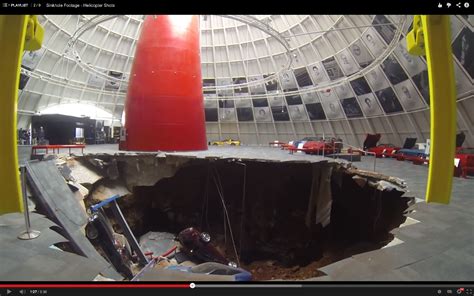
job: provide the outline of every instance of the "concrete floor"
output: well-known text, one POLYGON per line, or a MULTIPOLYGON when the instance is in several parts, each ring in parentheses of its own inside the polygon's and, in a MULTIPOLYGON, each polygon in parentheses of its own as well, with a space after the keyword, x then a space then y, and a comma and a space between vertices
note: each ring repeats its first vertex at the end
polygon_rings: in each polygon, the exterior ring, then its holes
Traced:
MULTIPOLYGON (((386 175, 397 177, 405 180, 409 191, 407 195, 416 197, 417 201, 411 212, 407 214, 407 222, 399 228, 392 231, 395 236, 395 240, 382 249, 355 255, 351 257, 321 268, 328 276, 310 279, 320 281, 349 281, 353 280, 376 281, 464 281, 474 279, 474 178, 454 178, 450 205, 428 204, 424 202, 428 169, 427 165, 414 165, 410 162, 398 161, 394 159, 377 158, 376 163, 376 171, 386 175)), ((199 156, 218 154, 224 156, 232 155, 237 152, 255 158, 279 158, 285 161, 297 160, 302 161, 321 161, 320 157, 311 155, 299 154, 292 155, 277 148, 263 147, 211 147, 207 152, 197 152, 199 156)), ((86 148, 85 153, 117 153, 117 145, 97 145, 86 148)), ((361 169, 373 171, 374 158, 370 156, 362 157, 361 162, 354 162, 355 166, 361 169)), ((175 154, 192 154, 195 152, 175 154)))
POLYGON ((225 159, 230 158, 256 160, 260 160, 272 162, 308 162, 333 161, 333 159, 315 155, 310 155, 300 152, 291 154, 287 151, 283 151, 277 147, 274 148, 266 146, 210 146, 208 150, 199 151, 177 152, 148 152, 126 151, 119 151, 117 145, 104 144, 106 145, 89 145, 84 150, 84 154, 91 154, 128 155, 153 155, 162 154, 187 157, 196 158, 221 158, 225 159))
MULTIPOLYGON (((454 178, 450 205, 428 204, 424 202, 428 169, 427 165, 414 165, 410 162, 400 161, 393 159, 377 158, 376 163, 376 168, 378 172, 388 175, 398 177, 405 180, 409 190, 408 195, 417 197, 417 202, 413 207, 414 211, 408 214, 407 222, 398 229, 392 231, 396 238, 391 246, 378 250, 357 255, 322 268, 328 275, 314 280, 346 280, 415 281, 472 281, 474 277, 474 178, 465 179, 461 178, 454 178)), ((361 169, 372 170, 373 166, 373 157, 362 157, 362 161, 353 165, 361 169)))
MULTIPOLYGON (((405 224, 399 228, 392 231, 396 238, 392 243, 381 249, 356 255, 319 269, 328 275, 308 280, 317 281, 349 281, 353 280, 378 281, 468 281, 474 279, 474 178, 464 179, 454 177, 452 198, 449 205, 427 204, 423 201, 426 189, 427 167, 414 165, 409 162, 401 162, 394 159, 376 159, 376 170, 381 173, 406 180, 409 191, 408 195, 417 197, 418 202, 413 206, 413 211, 407 214, 408 218, 405 224)), ((254 157, 262 157, 267 159, 278 158, 288 161, 296 160, 301 161, 321 161, 320 157, 308 155, 291 155, 286 151, 268 147, 213 147, 207 152, 199 152, 200 156, 212 154, 231 155, 237 149, 247 155, 254 157)), ((114 154, 118 152, 118 145, 89 145, 83 153, 101 153, 114 154)), ((361 162, 353 163, 356 167, 367 170, 373 170, 373 157, 363 157, 361 162)), ((1 234, 11 236, 17 233, 20 227, 16 227, 9 235, 5 230, 1 234)), ((3 222, 0 228, 6 230, 8 223, 3 222)), ((0 251, 0 263, 2 258, 6 253, 0 251)), ((17 219, 21 222, 21 214, 17 219)), ((3 273, 9 273, 6 269, 3 273)))

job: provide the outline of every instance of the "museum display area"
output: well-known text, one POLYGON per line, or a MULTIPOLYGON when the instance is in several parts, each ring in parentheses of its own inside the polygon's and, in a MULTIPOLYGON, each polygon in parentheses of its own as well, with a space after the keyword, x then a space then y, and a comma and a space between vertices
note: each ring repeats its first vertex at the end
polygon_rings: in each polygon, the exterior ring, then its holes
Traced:
POLYGON ((3 112, 12 118, 15 135, 0 130, 15 139, 13 157, 0 153, 7 164, 0 172, 6 184, 0 193, 0 281, 170 281, 174 282, 301 281, 471 281, 474 277, 474 38, 474 17, 468 14, 437 17, 402 15, 62 15, 33 15, 27 20, 25 45, 19 46, 21 63, 13 105, 3 112))

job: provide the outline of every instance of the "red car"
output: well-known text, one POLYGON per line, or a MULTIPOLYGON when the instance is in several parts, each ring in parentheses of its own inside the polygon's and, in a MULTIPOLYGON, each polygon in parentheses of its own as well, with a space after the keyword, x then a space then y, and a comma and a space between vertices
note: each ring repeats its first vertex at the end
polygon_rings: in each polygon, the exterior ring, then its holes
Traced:
POLYGON ((462 173, 462 177, 466 178, 468 174, 470 174, 474 173, 474 148, 469 148, 459 147, 456 149, 456 153, 455 158, 459 159, 459 165, 461 168, 462 173))
POLYGON ((329 139, 331 140, 310 141, 306 142, 303 147, 304 151, 308 154, 312 154, 327 155, 336 153, 340 153, 343 145, 334 139, 329 139))
POLYGON ((290 141, 291 142, 281 144, 282 149, 285 150, 290 150, 292 149, 296 151, 302 142, 303 144, 309 141, 318 141, 318 138, 314 137, 306 137, 300 140, 290 141))
POLYGON ((391 144, 379 144, 378 146, 374 147, 368 149, 369 152, 372 152, 376 154, 376 157, 380 158, 381 157, 390 157, 396 153, 400 148, 401 147, 396 147, 395 145, 391 144))

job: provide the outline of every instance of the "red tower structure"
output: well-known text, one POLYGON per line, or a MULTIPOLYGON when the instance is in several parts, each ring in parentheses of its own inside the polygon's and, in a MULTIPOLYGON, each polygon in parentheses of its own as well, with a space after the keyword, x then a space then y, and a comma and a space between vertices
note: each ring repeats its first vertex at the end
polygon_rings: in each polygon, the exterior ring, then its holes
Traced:
POLYGON ((180 151, 203 150, 207 149, 201 73, 199 17, 183 15, 159 15, 146 17, 143 23, 135 54, 125 106, 125 121, 120 144, 120 150, 147 151, 180 151))

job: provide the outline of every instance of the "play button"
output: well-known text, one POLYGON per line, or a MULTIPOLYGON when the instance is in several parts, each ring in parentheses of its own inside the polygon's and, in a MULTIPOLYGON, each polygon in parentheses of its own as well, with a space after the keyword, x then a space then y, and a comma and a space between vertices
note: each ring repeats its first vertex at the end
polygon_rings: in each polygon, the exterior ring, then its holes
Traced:
POLYGON ((7 295, 11 293, 12 291, 8 289, 7 290, 7 295))

